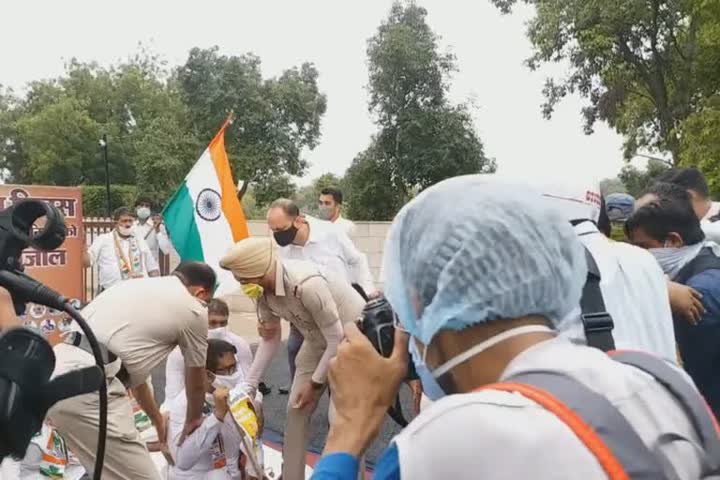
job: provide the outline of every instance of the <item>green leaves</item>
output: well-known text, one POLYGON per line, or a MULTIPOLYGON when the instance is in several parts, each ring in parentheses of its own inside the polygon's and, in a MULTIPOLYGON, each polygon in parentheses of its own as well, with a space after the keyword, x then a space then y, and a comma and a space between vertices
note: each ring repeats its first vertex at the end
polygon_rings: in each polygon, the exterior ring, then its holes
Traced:
POLYGON ((456 59, 452 54, 439 52, 438 37, 426 22, 427 11, 413 3, 395 2, 388 17, 379 27, 375 36, 368 40, 369 94, 369 110, 374 113, 379 130, 370 147, 356 157, 346 175, 348 206, 350 218, 384 220, 391 219, 406 199, 413 193, 449 177, 494 169, 494 163, 485 157, 482 144, 477 136, 467 105, 452 105, 447 96, 451 73, 456 70, 456 59))
MULTIPOLYGON (((529 22, 528 36, 535 50, 527 64, 534 69, 544 63, 563 61, 569 63, 570 71, 565 77, 548 81, 544 90, 547 101, 543 107, 544 116, 551 116, 555 105, 568 93, 578 93, 589 101, 582 111, 586 133, 592 133, 593 124, 598 120, 603 120, 625 137, 625 155, 630 159, 638 150, 663 151, 671 153, 676 161, 680 159, 682 122, 696 109, 701 96, 717 92, 720 87, 720 6, 714 0, 523 0, 536 7, 536 16, 529 22)), ((516 0, 491 0, 502 11, 508 14, 516 0)))

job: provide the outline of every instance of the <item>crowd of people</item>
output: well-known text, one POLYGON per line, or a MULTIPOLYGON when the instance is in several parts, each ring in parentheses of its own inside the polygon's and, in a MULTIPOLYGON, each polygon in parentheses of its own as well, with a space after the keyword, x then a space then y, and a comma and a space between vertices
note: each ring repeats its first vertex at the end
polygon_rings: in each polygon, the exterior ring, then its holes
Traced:
MULTIPOLYGON (((109 407, 104 480, 209 479, 264 479, 262 380, 282 342, 282 319, 291 324, 287 340, 290 380, 283 448, 282 479, 305 480, 310 420, 327 391, 330 429, 323 454, 311 477, 318 480, 356 479, 365 476, 364 455, 376 436, 412 364, 420 381, 410 380, 417 406, 416 417, 394 438, 374 466, 373 477, 379 480, 453 478, 713 479, 720 471, 720 283, 720 221, 702 173, 691 168, 670 170, 639 199, 603 198, 597 184, 542 183, 483 174, 448 179, 418 194, 394 219, 386 243, 379 289, 364 254, 352 243, 353 223, 342 217, 342 191, 327 187, 319 196, 319 219, 305 214, 291 199, 276 199, 267 212, 268 237, 248 237, 229 248, 218 266, 233 273, 238 289, 256 311, 259 342, 254 353, 248 340, 230 331, 228 301, 213 296, 217 278, 212 267, 201 262, 182 261, 170 276, 159 276, 158 255, 173 248, 161 220, 147 200, 115 212, 113 231, 97 237, 84 255, 85 265, 97 267, 101 293, 82 310, 105 352, 109 407), (393 353, 382 356, 357 327, 367 301, 385 296, 395 315, 393 353), (238 395, 248 399, 258 429, 252 436, 240 428, 231 407, 238 395), (150 379, 157 368, 165 368, 164 401, 159 405, 150 379), (622 225, 627 241, 610 239, 612 225, 622 225), (151 442, 138 426, 139 417, 152 427, 151 442)), ((71 479, 92 471, 97 440, 99 403, 96 393, 64 400, 50 410, 45 427, 17 468, 17 478, 47 478, 49 457, 71 479)), ((74 327, 54 346, 57 374, 95 363, 86 340, 74 327)), ((8 295, 0 295, 3 329, 17 324, 8 295)))

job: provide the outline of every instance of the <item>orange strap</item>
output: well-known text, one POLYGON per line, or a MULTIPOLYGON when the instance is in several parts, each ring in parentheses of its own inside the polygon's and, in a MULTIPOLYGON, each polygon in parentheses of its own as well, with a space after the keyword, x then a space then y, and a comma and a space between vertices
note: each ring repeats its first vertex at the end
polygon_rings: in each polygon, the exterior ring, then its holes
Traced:
POLYGON ((536 403, 556 416, 571 429, 580 440, 596 458, 610 480, 630 480, 623 467, 605 443, 593 429, 579 415, 546 391, 536 387, 525 384, 508 382, 497 383, 481 387, 474 391, 491 389, 520 394, 536 403))

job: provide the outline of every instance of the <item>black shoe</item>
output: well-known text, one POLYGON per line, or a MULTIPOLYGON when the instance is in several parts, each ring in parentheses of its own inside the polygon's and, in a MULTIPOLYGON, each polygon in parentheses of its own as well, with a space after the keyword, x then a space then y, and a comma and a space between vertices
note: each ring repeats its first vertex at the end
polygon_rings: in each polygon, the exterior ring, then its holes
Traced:
POLYGON ((265 382, 260 382, 258 386, 258 391, 264 395, 262 396, 269 395, 272 391, 273 390, 264 383, 265 382))
POLYGON ((289 384, 288 386, 280 387, 278 390, 281 395, 288 395, 291 389, 291 387, 289 384))

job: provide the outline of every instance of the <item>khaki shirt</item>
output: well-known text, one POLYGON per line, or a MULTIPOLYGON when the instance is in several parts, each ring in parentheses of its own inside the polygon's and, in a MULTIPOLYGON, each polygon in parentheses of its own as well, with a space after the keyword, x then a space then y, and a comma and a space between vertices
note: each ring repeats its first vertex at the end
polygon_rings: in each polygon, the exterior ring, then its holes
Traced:
POLYGON ((207 310, 197 299, 190 295, 186 288, 176 276, 127 280, 102 293, 81 312, 99 341, 120 358, 130 377, 130 386, 136 386, 145 382, 153 368, 163 362, 176 346, 180 347, 186 367, 204 367, 207 348, 207 331, 208 327, 207 310))
POLYGON ((356 321, 361 315, 365 302, 346 280, 320 274, 317 266, 307 261, 298 261, 286 260, 277 262, 276 288, 274 293, 267 292, 258 300, 258 314, 260 322, 277 321, 284 317, 299 330, 307 341, 324 348, 326 344, 320 328, 330 326, 339 320, 343 324, 356 321))

